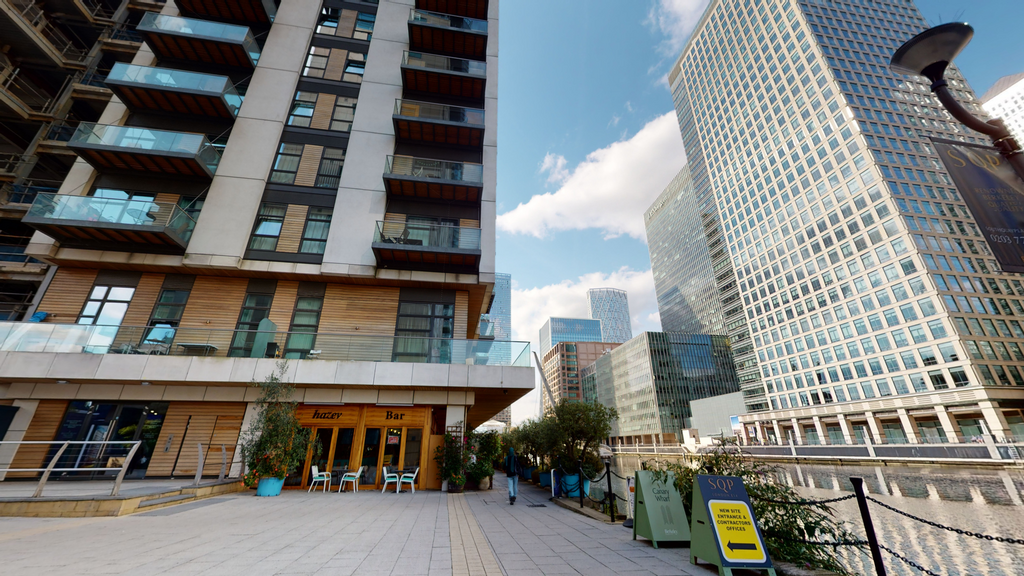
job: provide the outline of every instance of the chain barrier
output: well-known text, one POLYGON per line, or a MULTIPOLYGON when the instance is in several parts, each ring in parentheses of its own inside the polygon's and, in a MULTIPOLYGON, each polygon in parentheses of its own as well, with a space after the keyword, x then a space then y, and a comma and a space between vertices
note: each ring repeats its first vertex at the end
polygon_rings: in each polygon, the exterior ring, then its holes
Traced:
POLYGON ((947 526, 915 516, 881 502, 871 497, 867 497, 868 500, 886 509, 916 521, 936 528, 963 535, 985 540, 1011 544, 1024 545, 1024 539, 1017 539, 977 533, 947 526))
POLYGON ((941 576, 941 575, 928 569, 921 565, 909 559, 881 544, 878 547, 910 566, 930 576, 941 576))
POLYGON ((798 538, 794 538, 775 533, 765 532, 764 535, 770 539, 780 540, 793 543, 797 543, 809 545, 828 546, 836 548, 842 546, 850 546, 861 547, 870 544, 865 540, 850 540, 828 541, 817 541, 798 538))
POLYGON ((831 499, 817 500, 798 500, 794 501, 774 500, 758 497, 752 497, 752 499, 761 502, 784 505, 819 505, 833 503, 856 498, 856 494, 851 494, 846 496, 831 499))

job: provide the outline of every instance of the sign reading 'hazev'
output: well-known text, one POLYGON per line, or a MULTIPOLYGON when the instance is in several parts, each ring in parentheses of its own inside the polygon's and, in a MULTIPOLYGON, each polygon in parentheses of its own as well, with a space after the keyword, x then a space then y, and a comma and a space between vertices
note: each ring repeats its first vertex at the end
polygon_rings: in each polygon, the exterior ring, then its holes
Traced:
POLYGON ((974 217, 1001 268, 1008 272, 1024 273, 1024 183, 998 151, 990 147, 932 138, 932 141, 940 158, 974 217))

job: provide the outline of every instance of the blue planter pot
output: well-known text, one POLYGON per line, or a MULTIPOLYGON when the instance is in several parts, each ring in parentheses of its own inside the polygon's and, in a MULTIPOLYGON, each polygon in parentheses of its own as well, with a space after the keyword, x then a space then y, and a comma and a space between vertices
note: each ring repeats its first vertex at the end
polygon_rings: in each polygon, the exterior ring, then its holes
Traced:
POLYGON ((271 497, 280 495, 285 480, 271 477, 266 478, 262 478, 258 481, 256 496, 261 497, 271 497))
POLYGON ((526 481, 531 481, 532 472, 536 467, 529 467, 523 468, 520 474, 520 478, 526 481))
MULTIPOLYGON (((561 478, 561 491, 562 495, 572 498, 573 497, 577 498, 580 496, 579 489, 579 474, 574 474, 572 475, 566 475, 561 478)), ((584 494, 589 494, 590 486, 590 481, 584 478, 583 483, 584 494)))
POLYGON ((550 472, 544 472, 539 475, 539 486, 544 487, 551 488, 551 479, 550 472))

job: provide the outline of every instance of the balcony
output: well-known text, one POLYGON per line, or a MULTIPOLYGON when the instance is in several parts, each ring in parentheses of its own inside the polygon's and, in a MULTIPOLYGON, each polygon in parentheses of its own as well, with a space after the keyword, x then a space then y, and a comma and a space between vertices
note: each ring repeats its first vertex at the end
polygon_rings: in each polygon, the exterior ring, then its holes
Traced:
POLYGON ((485 60, 488 36, 487 31, 488 21, 434 12, 412 9, 408 23, 411 50, 477 60, 485 60))
POLYGON ((157 174, 175 175, 213 179, 220 159, 220 154, 203 134, 164 131, 147 128, 81 123, 68 143, 68 147, 100 171, 130 171, 157 174))
POLYGON ((0 188, 0 204, 6 211, 17 210, 28 211, 38 194, 55 194, 58 190, 61 182, 57 181, 35 180, 26 180, 19 184, 5 183, 0 188))
POLYGON ((483 166, 478 164, 425 159, 406 156, 388 156, 385 168, 384 179, 386 190, 393 197, 474 204, 479 204, 483 187, 483 166))
POLYGON ((68 246, 119 251, 139 251, 173 253, 184 253, 196 222, 176 204, 137 199, 122 199, 50 194, 37 194, 23 222, 68 246))
POLYGON ((474 274, 478 273, 481 254, 481 232, 479 228, 475 228, 409 223, 401 221, 378 221, 372 248, 379 266, 383 268, 474 274))
POLYGON ((141 34, 159 59, 166 58, 248 69, 254 69, 259 59, 261 51, 248 27, 152 13, 147 13, 136 28, 137 32, 141 34))
POLYGON ((488 0, 416 0, 415 4, 417 9, 428 11, 436 12, 486 20, 488 17, 488 0))
POLYGON ((479 100, 483 101, 486 82, 486 63, 477 61, 408 51, 404 54, 402 66, 403 86, 408 91, 479 100))
POLYGON ((0 116, 12 116, 25 120, 47 120, 52 119, 52 110, 55 103, 55 99, 38 87, 22 73, 20 69, 9 66, 0 67, 0 103, 6 110, 0 116))
POLYGON ((26 60, 46 60, 60 66, 82 69, 88 52, 75 46, 67 36, 52 24, 39 6, 31 0, 0 0, 0 38, 4 39, 4 44, 9 44, 26 60))
POLYGON ((149 67, 116 63, 107 77, 105 82, 132 111, 148 111, 180 115, 200 116, 234 120, 243 100, 227 76, 196 73, 164 68, 149 67))
POLYGON ((28 352, 178 356, 312 359, 330 361, 345 361, 422 363, 455 365, 530 366, 528 342, 491 341, 275 331, 244 331, 170 327, 95 326, 70 324, 15 322, 0 322, 0 352, 28 352), (248 348, 237 347, 243 342, 251 344, 248 348))
POLYGON ((398 99, 395 106, 393 121, 396 137, 401 140, 414 143, 425 143, 467 147, 478 149, 482 148, 484 129, 484 110, 398 99))
POLYGON ((268 26, 275 18, 280 1, 266 0, 174 0, 182 14, 187 16, 222 21, 226 21, 268 26))

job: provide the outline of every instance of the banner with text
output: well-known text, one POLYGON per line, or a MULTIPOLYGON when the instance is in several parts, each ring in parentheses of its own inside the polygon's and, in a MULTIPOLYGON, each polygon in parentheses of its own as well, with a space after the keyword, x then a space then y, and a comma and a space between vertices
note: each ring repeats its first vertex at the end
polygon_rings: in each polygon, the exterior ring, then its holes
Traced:
POLYGON ((932 138, 932 143, 960 193, 973 215, 1001 268, 1008 272, 1024 273, 1024 183, 1011 166, 994 148, 978 145, 932 138))

